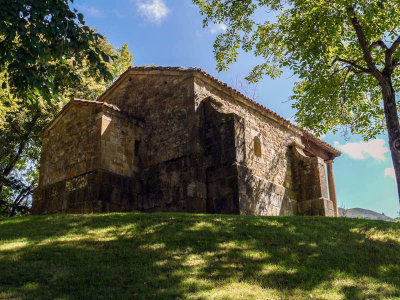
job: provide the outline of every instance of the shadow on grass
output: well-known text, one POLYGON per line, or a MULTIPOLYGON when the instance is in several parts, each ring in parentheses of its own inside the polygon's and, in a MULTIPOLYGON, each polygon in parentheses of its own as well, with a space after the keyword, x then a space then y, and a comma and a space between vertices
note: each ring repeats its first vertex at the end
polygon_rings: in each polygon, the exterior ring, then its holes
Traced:
POLYGON ((315 217, 270 217, 174 214, 161 214, 60 215, 18 218, 0 221, 0 297, 22 297, 40 299, 66 298, 71 299, 136 299, 175 299, 192 297, 199 299, 209 297, 213 292, 233 282, 250 284, 265 290, 270 290, 280 298, 304 297, 316 292, 321 294, 312 296, 318 299, 332 298, 353 299, 400 297, 400 245, 398 237, 400 233, 400 224, 377 221, 315 217))

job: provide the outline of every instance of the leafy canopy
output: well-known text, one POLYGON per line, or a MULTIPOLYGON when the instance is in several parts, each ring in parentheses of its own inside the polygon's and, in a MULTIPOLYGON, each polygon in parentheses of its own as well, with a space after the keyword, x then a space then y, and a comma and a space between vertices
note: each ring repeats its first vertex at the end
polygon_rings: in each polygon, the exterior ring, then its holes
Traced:
MULTIPOLYGON (((90 70, 93 74, 98 72, 109 81, 112 76, 105 65, 111 57, 99 47, 97 41, 103 37, 85 24, 82 14, 69 6, 74 0, 0 0, 0 72, 8 74, 7 81, 13 93, 19 98, 33 102, 37 101, 38 95, 47 100, 55 97, 65 84, 78 81, 80 77, 68 66, 68 59, 75 57, 74 65, 81 65, 83 60, 88 59, 90 63, 90 70)), ((2 87, 6 87, 5 82, 2 87)))
MULTIPOLYGON (((377 80, 367 72, 368 67, 351 20, 351 13, 355 14, 369 44, 373 62, 381 72, 385 65, 385 51, 389 45, 393 43, 400 34, 400 2, 384 0, 360 0, 356 1, 338 0, 205 0, 193 0, 205 17, 204 22, 205 27, 209 22, 226 24, 228 29, 217 37, 214 48, 218 71, 226 70, 237 58, 240 48, 246 52, 253 51, 255 55, 263 58, 263 63, 254 67, 247 79, 251 82, 256 82, 265 76, 275 78, 281 76, 283 68, 290 68, 299 79, 294 88, 293 107, 297 109, 295 120, 303 126, 313 130, 319 135, 331 130, 335 132, 340 128, 349 130, 354 134, 362 134, 365 139, 372 138, 385 130, 384 113, 382 102, 382 91, 377 80)), ((399 89, 399 71, 397 67, 392 74, 392 82, 395 90, 399 89)), ((396 50, 392 57, 395 68, 400 63, 400 51, 396 50)))

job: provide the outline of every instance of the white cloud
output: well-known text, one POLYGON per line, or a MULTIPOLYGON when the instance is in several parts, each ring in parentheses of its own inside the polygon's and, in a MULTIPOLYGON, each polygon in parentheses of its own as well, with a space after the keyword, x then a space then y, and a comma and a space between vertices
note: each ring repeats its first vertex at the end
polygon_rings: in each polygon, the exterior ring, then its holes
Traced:
POLYGON ((102 16, 102 13, 94 6, 90 6, 85 4, 79 5, 78 3, 77 8, 85 14, 91 16, 97 17, 102 16))
POLYGON ((140 0, 141 1, 136 1, 139 13, 150 21, 156 23, 158 23, 165 19, 170 12, 170 10, 166 5, 163 0, 148 0, 144 1, 140 0))
POLYGON ((379 161, 386 161, 385 153, 390 152, 386 146, 386 142, 382 139, 376 139, 367 142, 349 143, 342 145, 337 142, 334 143, 334 146, 351 157, 355 159, 365 159, 371 157, 379 161))
POLYGON ((386 168, 385 171, 385 177, 392 177, 395 181, 396 179, 394 169, 395 168, 386 168))
POLYGON ((225 24, 221 23, 217 24, 214 24, 210 26, 210 32, 213 33, 213 34, 221 31, 224 32, 227 30, 227 26, 225 24))

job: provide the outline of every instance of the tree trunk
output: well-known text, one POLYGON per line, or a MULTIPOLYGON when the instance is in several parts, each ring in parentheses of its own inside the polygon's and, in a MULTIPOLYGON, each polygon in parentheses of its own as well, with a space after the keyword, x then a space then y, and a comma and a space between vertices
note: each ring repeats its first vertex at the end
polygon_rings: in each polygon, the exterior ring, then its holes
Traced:
MULTIPOLYGON (((37 123, 36 123, 40 116, 40 111, 37 111, 37 112, 33 117, 30 123, 27 127, 28 128, 26 133, 22 136, 18 147, 18 150, 14 157, 12 158, 3 171, 2 175, 3 179, 9 176, 20 159, 23 152, 24 151, 32 132, 33 132, 37 123)), ((0 194, 1 194, 5 183, 0 181, 0 194)), ((11 156, 14 153, 10 153, 11 156)))
POLYGON ((388 133, 389 145, 391 153, 396 179, 398 191, 399 201, 400 203, 400 130, 399 121, 396 104, 395 93, 390 76, 388 74, 385 78, 385 83, 381 84, 382 88, 382 92, 384 104, 384 109, 388 133))
POLYGON ((17 208, 25 198, 31 194, 31 186, 28 187, 22 190, 14 201, 12 205, 12 208, 9 216, 12 217, 16 215, 16 210, 17 208))

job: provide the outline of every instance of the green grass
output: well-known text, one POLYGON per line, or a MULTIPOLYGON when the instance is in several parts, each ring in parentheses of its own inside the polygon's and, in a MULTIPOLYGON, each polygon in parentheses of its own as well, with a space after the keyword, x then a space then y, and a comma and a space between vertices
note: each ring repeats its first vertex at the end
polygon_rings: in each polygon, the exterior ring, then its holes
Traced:
POLYGON ((150 214, 129 213, 125 214, 31 216, 0 220, 0 299, 245 299, 400 299, 400 224, 378 221, 316 217, 269 217, 179 214, 166 213, 150 214))

